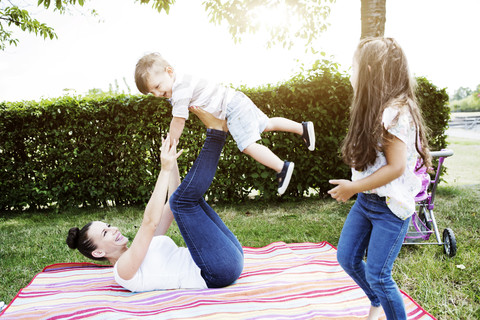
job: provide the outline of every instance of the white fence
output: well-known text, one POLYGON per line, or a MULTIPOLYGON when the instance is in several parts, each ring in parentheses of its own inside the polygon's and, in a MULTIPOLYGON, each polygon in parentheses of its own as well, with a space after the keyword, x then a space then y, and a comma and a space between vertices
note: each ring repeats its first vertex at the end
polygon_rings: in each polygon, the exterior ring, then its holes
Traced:
POLYGON ((451 120, 450 119, 449 126, 451 128, 453 128, 458 127, 456 128, 473 129, 478 127, 476 126, 480 126, 480 115, 471 115, 467 116, 457 116, 451 120))

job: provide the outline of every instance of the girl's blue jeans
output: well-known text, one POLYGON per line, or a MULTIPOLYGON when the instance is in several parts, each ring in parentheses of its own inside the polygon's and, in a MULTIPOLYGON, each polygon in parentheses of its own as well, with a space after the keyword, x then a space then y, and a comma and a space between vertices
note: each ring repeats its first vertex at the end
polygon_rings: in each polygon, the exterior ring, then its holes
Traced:
POLYGON ((210 186, 216 171, 220 155, 224 145, 227 133, 219 130, 207 129, 207 135, 204 145, 192 167, 180 185, 169 200, 172 211, 186 244, 206 283, 209 288, 223 287, 232 284, 240 275, 243 269, 244 259, 242 246, 234 235, 223 222, 215 211, 204 201, 204 195, 210 186))
POLYGON ((376 307, 381 305, 388 319, 406 319, 406 313, 402 296, 392 276, 393 264, 398 255, 408 228, 410 219, 402 220, 393 214, 386 204, 385 198, 377 195, 360 193, 357 198, 347 217, 338 243, 337 260, 342 267, 364 291, 370 300, 372 305, 376 307), (367 249, 367 262, 363 260, 367 249))

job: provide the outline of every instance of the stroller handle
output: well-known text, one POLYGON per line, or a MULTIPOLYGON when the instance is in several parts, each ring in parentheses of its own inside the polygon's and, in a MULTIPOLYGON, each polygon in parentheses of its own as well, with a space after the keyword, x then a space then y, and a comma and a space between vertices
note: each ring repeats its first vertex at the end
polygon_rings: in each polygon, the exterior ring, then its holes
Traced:
POLYGON ((444 149, 440 151, 432 151, 431 150, 430 155, 435 158, 441 157, 445 157, 445 158, 453 155, 454 154, 453 150, 448 149, 444 149))

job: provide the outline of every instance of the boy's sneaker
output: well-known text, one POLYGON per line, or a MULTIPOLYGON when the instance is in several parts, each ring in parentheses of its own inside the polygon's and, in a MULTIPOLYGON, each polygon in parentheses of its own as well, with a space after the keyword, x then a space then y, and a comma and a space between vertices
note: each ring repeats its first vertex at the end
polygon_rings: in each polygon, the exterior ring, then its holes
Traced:
POLYGON ((303 132, 302 137, 307 147, 312 152, 315 148, 315 138, 314 127, 313 122, 308 121, 310 122, 302 122, 303 130, 303 132))
POLYGON ((292 162, 284 161, 284 165, 281 172, 277 174, 278 183, 279 183, 278 191, 279 195, 282 195, 286 190, 289 184, 293 171, 294 167, 294 163, 292 162))

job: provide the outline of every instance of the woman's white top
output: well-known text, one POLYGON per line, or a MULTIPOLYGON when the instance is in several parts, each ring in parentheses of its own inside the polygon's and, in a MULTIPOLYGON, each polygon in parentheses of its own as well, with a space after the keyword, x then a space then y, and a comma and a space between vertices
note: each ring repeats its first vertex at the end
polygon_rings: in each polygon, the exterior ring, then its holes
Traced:
MULTIPOLYGON (((414 173, 416 162, 419 155, 416 150, 415 143, 417 135, 415 126, 411 115, 407 107, 400 109, 396 107, 388 107, 383 111, 382 121, 383 125, 388 132, 396 137, 406 144, 407 148, 407 159, 406 168, 403 174, 398 178, 385 185, 364 193, 375 193, 382 197, 385 196, 387 205, 394 214, 401 219, 404 220, 411 216, 415 210, 415 197, 421 189, 421 181, 414 173)), ((377 152, 377 157, 374 164, 368 167, 363 171, 358 171, 352 168, 352 181, 359 180, 369 176, 388 163, 383 152, 377 152)))
POLYGON ((167 289, 176 289, 180 288, 199 289, 208 288, 201 274, 200 268, 194 262, 188 249, 183 247, 178 247, 170 237, 166 236, 157 236, 152 239, 146 255, 140 267, 132 279, 128 280, 121 279, 118 273, 116 263, 113 268, 115 281, 123 287, 133 292, 137 292, 167 289))

